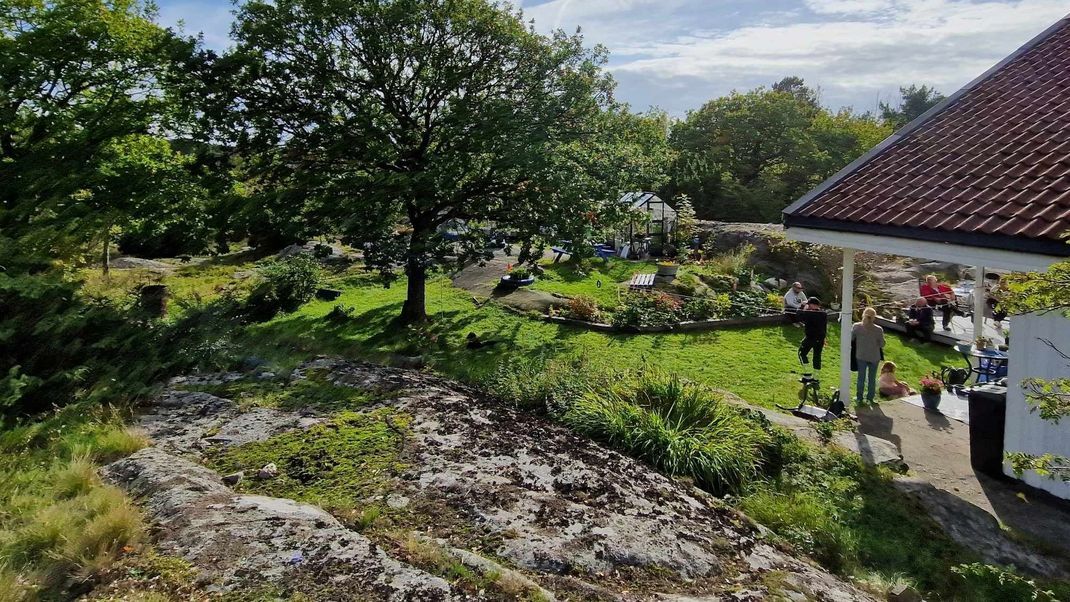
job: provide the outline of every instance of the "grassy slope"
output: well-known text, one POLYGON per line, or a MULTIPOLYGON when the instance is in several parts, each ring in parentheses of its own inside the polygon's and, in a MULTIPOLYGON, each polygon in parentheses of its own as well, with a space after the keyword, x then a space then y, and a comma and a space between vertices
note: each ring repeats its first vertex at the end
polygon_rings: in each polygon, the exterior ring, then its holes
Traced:
MULTIPOLYGON (((735 393, 752 403, 768 406, 794 403, 797 399, 799 366, 795 354, 803 332, 792 326, 735 329, 694 334, 608 335, 549 324, 492 305, 476 308, 469 295, 450 286, 447 280, 438 279, 429 284, 430 333, 413 333, 409 336, 392 326, 405 294, 403 281, 388 290, 368 281, 350 280, 338 302, 311 302, 299 311, 251 328, 248 342, 252 351, 285 367, 320 353, 373 357, 419 348, 435 368, 461 379, 478 379, 492 371, 497 363, 513 356, 582 357, 593 371, 603 366, 626 367, 645 362, 735 393), (486 351, 471 351, 464 349, 464 336, 474 331, 484 339, 499 339, 503 343, 486 351), (323 319, 337 303, 354 308, 354 318, 340 324, 323 319)), ((945 363, 953 363, 955 355, 944 347, 906 344, 893 335, 888 340, 887 357, 897 362, 901 376, 910 383, 945 363)), ((834 385, 838 372, 838 329, 832 326, 821 375, 829 387, 834 385)))

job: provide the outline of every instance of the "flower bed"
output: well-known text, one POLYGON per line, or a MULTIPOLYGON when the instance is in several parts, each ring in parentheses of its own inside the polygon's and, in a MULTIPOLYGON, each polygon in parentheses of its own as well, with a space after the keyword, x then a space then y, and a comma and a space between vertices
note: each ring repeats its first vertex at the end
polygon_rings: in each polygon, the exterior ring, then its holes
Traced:
POLYGON ((643 293, 630 293, 623 297, 620 306, 610 314, 608 321, 592 299, 581 297, 572 300, 564 316, 550 315, 547 319, 552 322, 582 327, 597 331, 640 332, 698 331, 737 326, 777 324, 785 320, 777 302, 775 309, 771 299, 763 293, 742 291, 695 298, 685 298, 661 292, 643 293))

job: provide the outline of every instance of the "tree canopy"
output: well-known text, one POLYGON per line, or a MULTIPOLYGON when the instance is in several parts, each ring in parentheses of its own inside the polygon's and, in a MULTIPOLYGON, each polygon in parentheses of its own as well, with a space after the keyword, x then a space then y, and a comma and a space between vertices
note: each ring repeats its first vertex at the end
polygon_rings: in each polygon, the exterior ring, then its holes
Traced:
POLYGON ((944 96, 935 89, 929 86, 913 84, 907 87, 903 87, 899 89, 901 97, 897 104, 880 103, 881 118, 896 131, 923 114, 944 100, 944 96))
POLYGON ((128 201, 89 190, 104 162, 118 150, 117 142, 130 135, 156 134, 167 128, 174 101, 167 84, 181 73, 196 43, 155 25, 153 6, 134 0, 61 0, 56 2, 0 0, 0 204, 0 255, 5 256, 8 269, 36 269, 78 253, 86 242, 99 240, 111 230, 115 212, 101 209, 128 201))
MULTIPOLYGON (((291 209, 312 221, 319 232, 335 231, 349 242, 365 248, 365 260, 389 277, 400 265, 408 277, 409 295, 401 316, 408 322, 423 319, 425 274, 451 251, 438 229, 454 220, 550 231, 567 229, 617 192, 594 172, 602 159, 591 156, 600 143, 621 135, 621 122, 632 118, 612 111, 612 81, 601 69, 605 52, 585 49, 579 36, 537 35, 508 5, 482 0, 364 0, 360 1, 284 0, 249 3, 240 8, 234 33, 238 48, 228 60, 237 65, 230 114, 238 120, 239 142, 291 209)), ((484 231, 477 226, 455 251, 468 258, 483 254, 484 231)))
POLYGON ((676 155, 671 168, 671 181, 663 191, 669 197, 685 192, 691 199, 700 218, 730 221, 778 221, 781 211, 794 200, 859 156, 887 136, 892 130, 869 115, 857 115, 845 109, 833 114, 817 104, 815 93, 798 78, 785 78, 771 89, 761 88, 745 93, 736 92, 709 102, 673 126, 669 142, 676 155))

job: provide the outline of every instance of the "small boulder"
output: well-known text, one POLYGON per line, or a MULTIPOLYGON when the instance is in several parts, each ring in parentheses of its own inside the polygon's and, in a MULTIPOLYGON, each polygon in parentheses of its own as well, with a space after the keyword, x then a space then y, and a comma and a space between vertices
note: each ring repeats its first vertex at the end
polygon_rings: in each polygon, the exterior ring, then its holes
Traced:
POLYGON ((405 496, 397 494, 391 494, 386 497, 386 505, 392 509, 398 510, 403 509, 409 506, 410 502, 409 498, 405 496))
POLYGON ((241 482, 244 476, 244 471, 240 471, 223 476, 222 479, 222 483, 228 486, 232 486, 236 485, 241 482))
POLYGON ((922 596, 911 586, 903 584, 890 589, 887 595, 887 600, 890 602, 923 602, 922 596))
POLYGON ((258 471, 257 478, 261 480, 265 480, 272 479, 278 476, 279 472, 277 466, 273 463, 267 464, 258 471))

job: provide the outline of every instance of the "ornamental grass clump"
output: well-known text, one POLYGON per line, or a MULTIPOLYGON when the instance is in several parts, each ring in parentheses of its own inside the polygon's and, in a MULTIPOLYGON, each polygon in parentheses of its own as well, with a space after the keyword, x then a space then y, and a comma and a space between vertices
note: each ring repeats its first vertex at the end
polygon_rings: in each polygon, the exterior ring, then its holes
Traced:
POLYGON ((644 371, 631 377, 607 379, 589 387, 564 415, 563 420, 576 430, 648 463, 667 475, 691 477, 700 487, 719 495, 738 491, 747 483, 758 477, 763 464, 763 453, 772 444, 770 435, 757 424, 749 420, 737 409, 728 405, 713 391, 675 375, 667 375, 654 371, 644 371))

